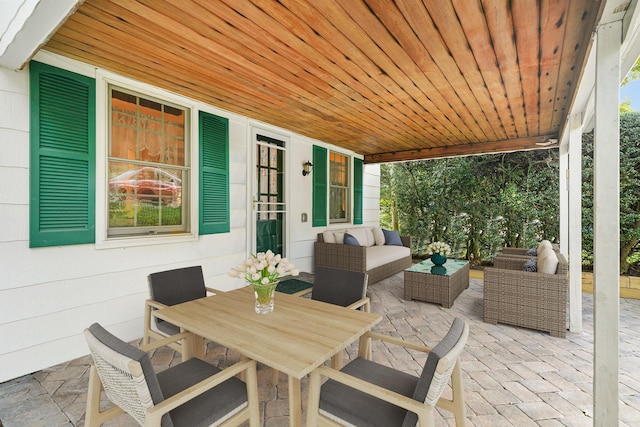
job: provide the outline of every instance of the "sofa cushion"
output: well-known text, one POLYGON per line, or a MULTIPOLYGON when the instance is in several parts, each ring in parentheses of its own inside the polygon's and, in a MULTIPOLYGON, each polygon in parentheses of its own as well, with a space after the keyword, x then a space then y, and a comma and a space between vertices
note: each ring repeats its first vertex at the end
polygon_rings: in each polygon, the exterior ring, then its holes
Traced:
POLYGON ((381 228, 375 226, 371 228, 374 236, 375 244, 380 246, 385 244, 385 237, 383 232, 381 228))
POLYGON ((323 241, 326 243, 336 243, 335 236, 333 231, 325 231, 321 234, 323 234, 323 241))
POLYGON ((348 233, 345 233, 343 242, 345 245, 349 245, 360 246, 360 244, 357 238, 352 235, 348 233))
POLYGON ((544 250, 541 255, 538 256, 537 267, 537 271, 540 273, 551 274, 555 274, 559 261, 555 251, 551 250, 544 250))
POLYGON ((356 228, 350 228, 345 231, 350 234, 356 238, 361 246, 372 246, 376 243, 372 231, 370 227, 360 227, 356 228))
POLYGON ((382 229, 385 239, 385 245, 392 245, 403 246, 402 241, 399 234, 397 230, 388 230, 382 229))
POLYGON ((335 242, 336 243, 342 244, 344 241, 344 236, 345 232, 343 231, 341 232, 334 232, 334 236, 335 242))
POLYGON ((542 240, 539 244, 537 248, 537 255, 540 256, 541 252, 543 252, 545 248, 553 249, 552 245, 549 240, 542 240))
POLYGON ((400 259, 411 256, 410 248, 402 246, 392 245, 388 245, 378 246, 377 245, 366 248, 366 270, 368 271, 400 259))

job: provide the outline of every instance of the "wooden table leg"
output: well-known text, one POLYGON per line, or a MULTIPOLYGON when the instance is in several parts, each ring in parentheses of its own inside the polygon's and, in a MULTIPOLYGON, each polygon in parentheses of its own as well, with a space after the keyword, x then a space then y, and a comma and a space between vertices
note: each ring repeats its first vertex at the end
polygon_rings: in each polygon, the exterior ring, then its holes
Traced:
POLYGON ((340 351, 332 356, 331 361, 331 366, 333 369, 340 370, 343 366, 343 350, 340 350, 340 351))
POLYGON ((289 425, 292 427, 300 427, 302 424, 302 416, 301 393, 301 387, 300 380, 290 375, 288 377, 289 399, 289 425))
MULTIPOLYGON (((198 357, 198 359, 204 359, 204 340, 196 335, 190 333, 189 336, 182 340, 182 360, 183 362, 192 358, 193 357, 198 357)), ((180 332, 185 332, 185 330, 180 327, 180 332)))

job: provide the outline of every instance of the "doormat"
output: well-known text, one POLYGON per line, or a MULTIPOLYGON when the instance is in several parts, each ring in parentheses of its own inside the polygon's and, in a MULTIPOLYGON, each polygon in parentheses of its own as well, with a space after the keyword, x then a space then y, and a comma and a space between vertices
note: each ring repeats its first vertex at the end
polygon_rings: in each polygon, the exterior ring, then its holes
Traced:
POLYGON ((311 288, 314 284, 297 279, 287 279, 283 280, 277 285, 276 290, 277 291, 289 294, 293 294, 303 290, 311 288))

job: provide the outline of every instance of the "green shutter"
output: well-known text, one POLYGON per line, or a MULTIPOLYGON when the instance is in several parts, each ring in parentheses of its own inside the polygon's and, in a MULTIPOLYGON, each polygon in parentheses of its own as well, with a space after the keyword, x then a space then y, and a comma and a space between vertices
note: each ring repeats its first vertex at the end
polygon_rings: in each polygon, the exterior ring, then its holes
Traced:
POLYGON ((95 80, 44 64, 32 61, 30 65, 30 247, 39 247, 91 243, 95 242, 95 80))
POLYGON ((229 127, 227 119, 200 111, 199 116, 199 168, 200 172, 199 191, 199 206, 200 210, 199 231, 200 235, 230 232, 229 181, 229 146, 228 131, 229 127))
POLYGON ((313 183, 313 187, 312 226, 327 226, 327 197, 328 185, 327 162, 327 149, 317 146, 313 146, 313 171, 312 175, 313 183))
POLYGON ((363 159, 354 158, 354 195, 353 224, 363 224, 363 159))

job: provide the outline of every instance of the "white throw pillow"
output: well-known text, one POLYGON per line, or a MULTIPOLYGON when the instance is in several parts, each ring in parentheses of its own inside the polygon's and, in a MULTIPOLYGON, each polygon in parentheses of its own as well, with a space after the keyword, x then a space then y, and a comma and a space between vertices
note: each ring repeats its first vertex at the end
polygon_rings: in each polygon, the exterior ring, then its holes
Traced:
POLYGON ((345 232, 334 232, 335 243, 342 244, 344 243, 344 236, 345 232))
POLYGON ((537 267, 537 271, 540 273, 551 274, 555 274, 559 261, 555 251, 547 249, 543 251, 541 255, 538 256, 537 267))
POLYGON ((346 232, 350 234, 356 238, 361 246, 368 246, 368 239, 366 231, 364 227, 360 227, 358 228, 352 228, 347 230, 346 232))
POLYGON ((325 243, 336 243, 334 232, 330 231, 325 231, 321 234, 323 234, 323 239, 325 243))
POLYGON ((540 256, 541 252, 543 252, 545 248, 552 249, 553 249, 552 244, 547 240, 542 240, 538 246, 537 249, 537 256, 540 256))
POLYGON ((374 236, 375 244, 375 245, 380 246, 386 245, 385 244, 385 239, 384 234, 381 228, 379 227, 375 227, 375 226, 371 228, 374 236))

